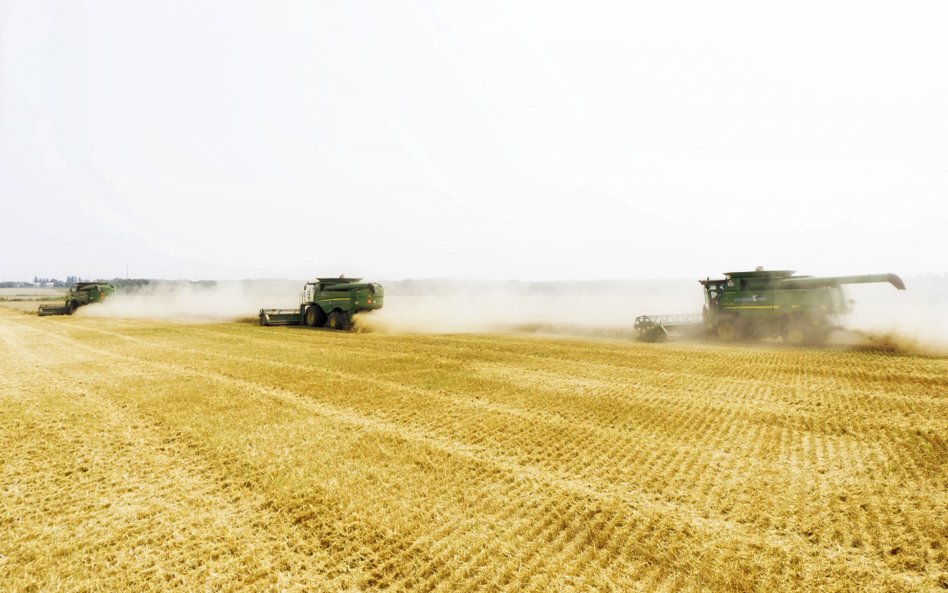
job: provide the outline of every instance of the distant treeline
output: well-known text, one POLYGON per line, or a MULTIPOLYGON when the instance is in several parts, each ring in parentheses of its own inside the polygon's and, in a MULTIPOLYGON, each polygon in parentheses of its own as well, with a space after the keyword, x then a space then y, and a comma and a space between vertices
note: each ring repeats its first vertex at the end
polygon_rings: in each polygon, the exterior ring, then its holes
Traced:
POLYGON ((141 288, 146 286, 179 285, 185 284, 193 286, 210 287, 216 286, 217 282, 212 280, 202 280, 198 281, 182 280, 130 279, 126 278, 98 279, 94 280, 81 278, 77 276, 67 276, 65 280, 61 280, 54 278, 46 278, 34 277, 34 282, 18 281, 0 281, 0 288, 69 288, 79 282, 85 282, 94 281, 112 284, 117 288, 141 288))

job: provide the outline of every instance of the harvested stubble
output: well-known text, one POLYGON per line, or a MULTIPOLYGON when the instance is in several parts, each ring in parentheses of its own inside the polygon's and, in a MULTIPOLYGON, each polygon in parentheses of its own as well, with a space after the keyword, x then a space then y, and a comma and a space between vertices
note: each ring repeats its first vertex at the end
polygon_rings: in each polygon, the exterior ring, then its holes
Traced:
POLYGON ((9 591, 264 591, 920 591, 947 588, 948 360, 867 352, 640 344, 511 336, 416 336, 349 334, 237 324, 199 325, 75 318, 38 318, 0 308, 0 590, 9 591))

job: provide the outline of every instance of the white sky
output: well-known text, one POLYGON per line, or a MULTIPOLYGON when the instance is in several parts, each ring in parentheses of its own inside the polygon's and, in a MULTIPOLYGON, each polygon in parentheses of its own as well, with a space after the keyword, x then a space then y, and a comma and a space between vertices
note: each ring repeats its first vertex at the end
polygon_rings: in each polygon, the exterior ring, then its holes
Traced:
POLYGON ((131 277, 189 278, 300 277, 340 274, 385 279, 416 277, 559 279, 702 277, 762 265, 814 274, 948 272, 948 2, 622 2, 500 1, 256 2, 0 1, 0 280, 23 280, 38 276, 131 277))

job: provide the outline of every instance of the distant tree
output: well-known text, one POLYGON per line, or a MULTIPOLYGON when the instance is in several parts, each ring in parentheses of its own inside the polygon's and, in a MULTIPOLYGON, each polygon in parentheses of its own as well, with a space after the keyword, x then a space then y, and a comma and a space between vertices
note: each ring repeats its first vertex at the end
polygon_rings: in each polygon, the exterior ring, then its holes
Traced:
POLYGON ((138 279, 114 278, 109 282, 119 289, 140 288, 154 283, 154 281, 147 279, 138 279))

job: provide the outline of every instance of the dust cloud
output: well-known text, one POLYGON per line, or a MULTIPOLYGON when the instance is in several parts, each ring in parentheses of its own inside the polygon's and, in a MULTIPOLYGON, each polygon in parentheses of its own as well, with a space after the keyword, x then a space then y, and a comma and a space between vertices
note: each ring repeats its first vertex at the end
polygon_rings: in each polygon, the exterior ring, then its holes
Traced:
POLYGON ((855 301, 852 314, 841 320, 847 331, 840 332, 834 337, 837 342, 873 349, 922 354, 948 355, 948 274, 927 274, 904 278, 907 290, 899 292, 886 284, 855 285, 847 288, 847 292, 855 301))
MULTIPOLYGON (((635 316, 648 313, 700 312, 702 298, 699 283, 691 280, 570 282, 471 282, 448 280, 382 281, 385 291, 384 309, 356 316, 357 329, 364 331, 431 334, 518 331, 614 335, 631 335, 635 316)), ((250 280, 239 282, 163 282, 130 289, 120 289, 106 302, 80 308, 75 314, 88 317, 168 320, 186 322, 223 322, 255 319, 260 308, 296 308, 304 281, 282 280, 250 280)))
MULTIPOLYGON (((703 302, 702 290, 696 280, 659 280, 572 282, 472 282, 423 280, 417 281, 387 282, 385 307, 379 311, 355 317, 357 329, 380 332, 411 333, 531 332, 572 335, 634 338, 634 317, 645 314, 700 314, 703 302)), ((832 333, 830 345, 880 351, 941 355, 948 354, 948 275, 923 275, 905 278, 908 290, 898 291, 888 284, 850 285, 844 289, 855 302, 852 315, 840 316, 839 321, 845 329, 832 333)))
POLYGON ((260 308, 294 308, 298 306, 300 289, 303 283, 289 280, 254 280, 238 282, 161 282, 133 288, 120 288, 108 301, 79 308, 75 315, 91 317, 162 320, 201 323, 223 322, 256 319, 260 308))
POLYGON ((356 317, 356 328, 372 331, 399 333, 537 332, 542 333, 634 337, 632 329, 636 315, 701 311, 702 297, 699 284, 692 280, 561 282, 467 282, 448 280, 418 280, 385 283, 385 304, 384 309, 356 317))
MULTIPOLYGON (((386 305, 381 310, 356 316, 357 331, 434 334, 498 332, 521 332, 625 338, 634 338, 633 323, 638 314, 700 313, 703 300, 701 287, 696 280, 611 280, 580 282, 414 280, 384 281, 386 305)), ((888 284, 849 285, 846 290, 855 301, 853 314, 839 319, 847 329, 833 333, 829 345, 941 355, 948 354, 948 274, 905 277, 907 291, 898 291, 888 284)), ((78 309, 77 316, 205 322, 255 321, 260 308, 297 308, 303 280, 250 280, 238 282, 162 282, 135 289, 121 289, 107 302, 78 309)))

